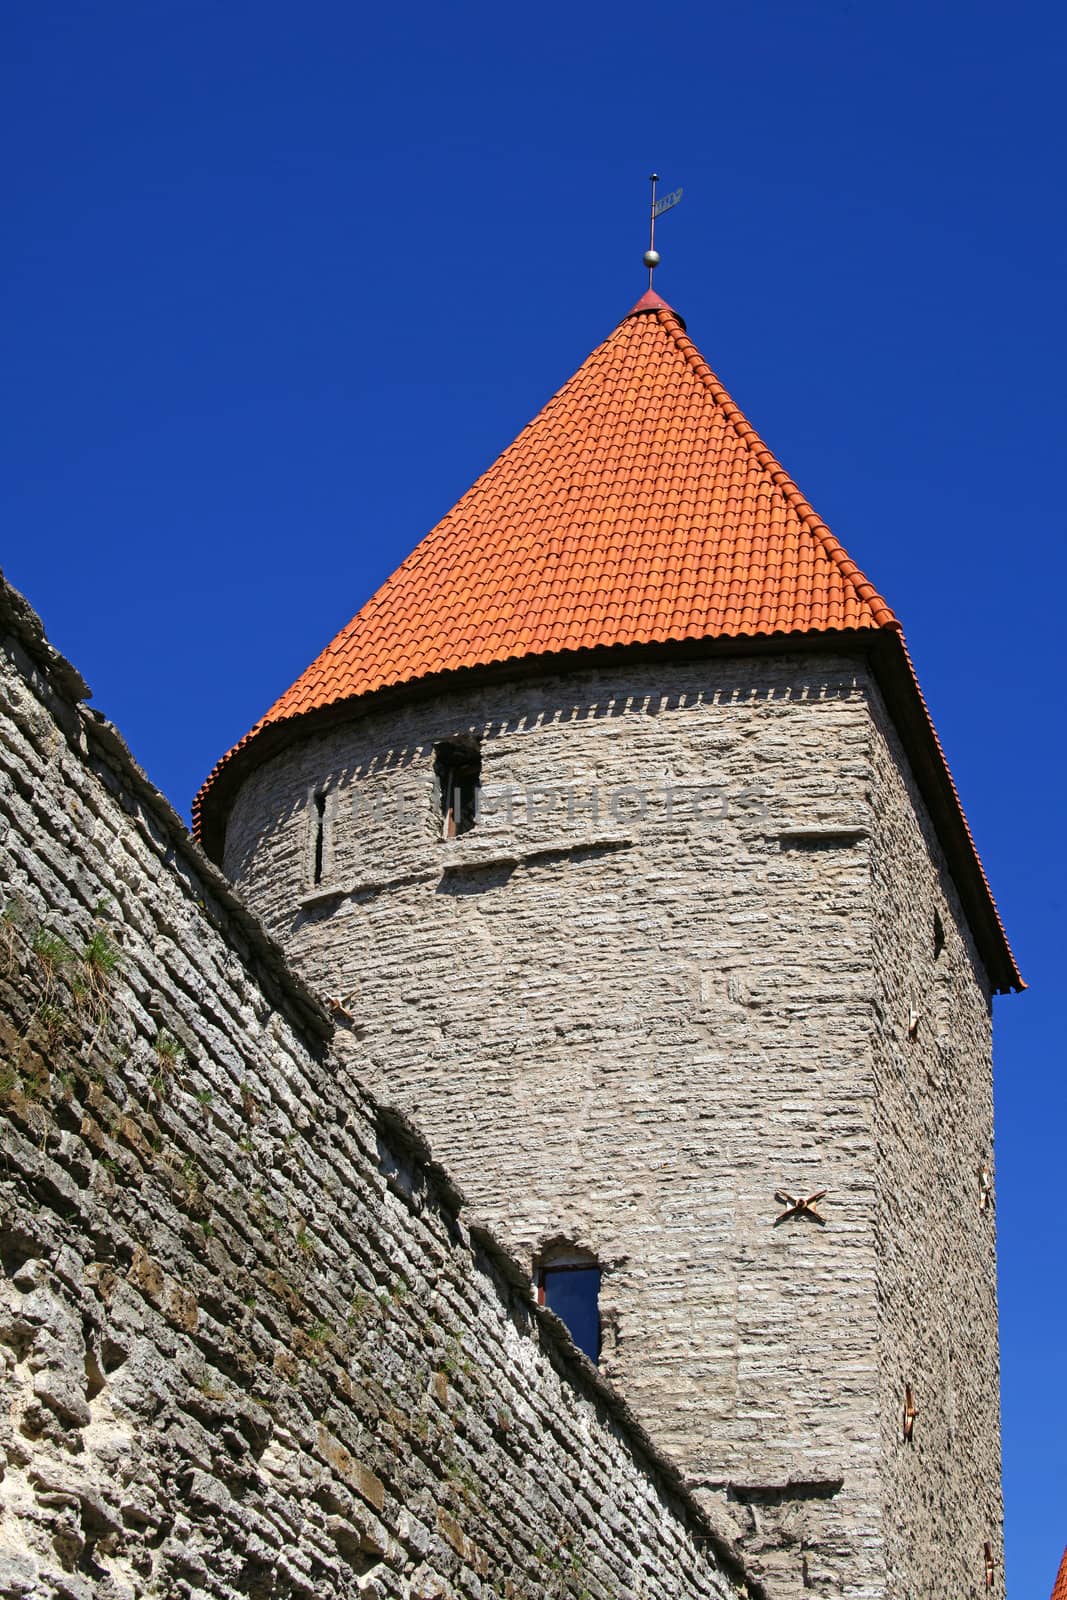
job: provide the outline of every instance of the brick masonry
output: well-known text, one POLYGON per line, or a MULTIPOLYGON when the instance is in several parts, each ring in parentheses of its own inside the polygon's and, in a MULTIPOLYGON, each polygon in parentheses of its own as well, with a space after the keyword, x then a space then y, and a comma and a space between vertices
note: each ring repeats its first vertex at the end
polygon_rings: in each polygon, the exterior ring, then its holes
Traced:
POLYGON ((421 1123, 441 1159, 526 1264, 558 1242, 593 1250, 604 1266, 602 1367, 777 1595, 932 1597, 984 1592, 984 1541, 1001 1567, 993 1216, 977 1207, 977 1168, 991 1165, 990 997, 946 870, 863 658, 809 654, 628 664, 417 697, 299 740, 249 774, 227 830, 226 868, 312 987, 333 997, 348 1031, 343 1047, 421 1123), (472 832, 446 843, 432 792, 434 745, 460 735, 481 742, 482 815, 472 832), (776 1224, 779 1188, 799 1196, 826 1189, 823 1224, 801 1215, 776 1224), (901 1439, 906 1381, 921 1408, 910 1442, 901 1439), (946 937, 934 961, 934 913, 946 937))
MULTIPOLYGON (((757 1595, 679 1477, 608 1383, 573 1350, 556 1320, 532 1304, 529 1280, 471 1213, 405 1118, 374 1101, 359 1083, 362 1048, 349 1037, 343 1057, 331 1052, 328 1018, 137 769, 112 728, 82 705, 82 681, 47 645, 29 608, 7 589, 0 596, 0 858, 4 900, 0 926, 0 1263, 0 1595, 30 1600, 144 1597, 343 1597, 659 1600, 757 1595)), ((392 1062, 412 1051, 403 1081, 415 1081, 425 1045, 416 1025, 394 1041, 392 1062)), ((396 978, 382 985, 393 1010, 396 978)))

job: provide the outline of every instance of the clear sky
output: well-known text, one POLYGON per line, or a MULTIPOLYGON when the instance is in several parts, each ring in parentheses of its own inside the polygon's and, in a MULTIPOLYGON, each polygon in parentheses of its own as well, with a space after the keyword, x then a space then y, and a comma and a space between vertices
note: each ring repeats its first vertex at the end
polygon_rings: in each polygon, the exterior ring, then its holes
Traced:
POLYGON ((996 1002, 999 1219, 1009 1588, 1016 1600, 1047 1596, 1067 1535, 1067 1322, 1064 1019, 1064 458, 1064 8, 1038 2, 774 0, 662 4, 394 5, 218 0, 37 1, 3 8, 0 115, 9 178, 4 202, 0 558, 155 780, 184 812, 204 776, 641 294, 648 171, 686 192, 662 226, 658 290, 688 318, 690 334, 802 489, 901 616, 1030 993, 996 1002))

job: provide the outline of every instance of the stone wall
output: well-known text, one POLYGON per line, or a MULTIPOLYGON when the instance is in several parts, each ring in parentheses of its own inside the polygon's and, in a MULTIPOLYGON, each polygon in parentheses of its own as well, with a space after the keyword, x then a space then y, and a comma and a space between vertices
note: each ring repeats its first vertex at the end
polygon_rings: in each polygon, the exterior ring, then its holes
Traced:
MULTIPOLYGON (((426 1128, 445 1163, 527 1264, 557 1241, 591 1250, 603 1264, 604 1367, 707 1505, 722 1515, 775 1596, 933 1595, 974 1565, 974 1529, 994 1508, 998 1430, 995 1402, 968 1421, 983 1434, 966 1466, 948 1458, 935 1471, 951 1514, 941 1523, 916 1476, 934 1443, 899 1452, 901 1351, 952 1344, 966 1363, 966 1332, 950 1333, 952 1302, 943 1290, 922 1300, 892 1265, 891 1233, 914 1254, 916 1218, 944 1218, 937 1272, 958 1245, 956 1188, 942 1179, 957 1157, 901 1139, 886 1067, 896 1049, 900 997, 919 914, 927 949, 940 854, 917 801, 903 786, 864 659, 813 655, 624 664, 412 698, 297 741, 250 773, 237 797, 227 833, 226 866, 309 981, 338 1000, 358 1059, 426 1128), (483 812, 470 834, 444 842, 432 785, 435 745, 460 735, 481 743, 483 812), (776 1190, 803 1197, 824 1189, 823 1221, 782 1214, 776 1190), (987 1469, 995 1484, 966 1519, 959 1509, 987 1469)), ((987 1116, 990 1078, 987 984, 971 963, 955 899, 941 895, 955 978, 939 1024, 956 1055, 953 1107, 969 1094, 987 1116)), ((982 1283, 967 1330, 984 1342, 965 1384, 986 1396, 996 1343, 991 1221, 964 1248, 982 1283)), ((959 1132, 973 1173, 975 1124, 959 1132)))
POLYGON ((628 667, 490 687, 396 708, 294 745, 248 778, 229 822, 227 866, 309 981, 352 1013, 352 1048, 429 1133, 442 1159, 527 1263, 555 1240, 591 1249, 603 1264, 604 1368, 696 1487, 723 1504, 757 1569, 776 1576, 775 1594, 876 1592, 883 1561, 877 1460, 878 1402, 868 774, 870 718, 861 662, 809 657, 628 667), (431 794, 434 744, 459 732, 481 737, 483 815, 470 834, 443 844, 431 794), (777 1225, 780 1187, 796 1195, 827 1189, 825 1226, 801 1216, 777 1225), (317 792, 327 793, 322 883, 312 884, 317 792))
POLYGON ((876 1120, 880 1177, 877 1201, 881 1443, 886 1489, 885 1531, 892 1600, 950 1600, 987 1593, 985 1547, 990 1544, 994 1593, 1003 1593, 1002 1519, 996 1283, 990 994, 986 977, 960 914, 956 893, 909 780, 896 737, 876 701, 872 707, 882 736, 872 740, 872 871, 877 1027, 875 1036, 876 1120), (916 1411, 909 1440, 905 1438, 904 1415, 907 1388, 916 1411))
MULTIPOLYGON (((1 1595, 33 1597, 422 1597, 719 1600, 750 1589, 671 1467, 550 1315, 532 1305, 528 1280, 467 1212, 406 1121, 369 1100, 353 1075, 361 1052, 331 1055, 327 1018, 136 769, 112 729, 79 704, 85 685, 47 646, 30 611, 7 590, 0 598, 0 859, 4 898, 0 924, 0 1345, 1 1595)), ((408 1026, 398 1049, 417 1078, 420 1032, 408 1026)))

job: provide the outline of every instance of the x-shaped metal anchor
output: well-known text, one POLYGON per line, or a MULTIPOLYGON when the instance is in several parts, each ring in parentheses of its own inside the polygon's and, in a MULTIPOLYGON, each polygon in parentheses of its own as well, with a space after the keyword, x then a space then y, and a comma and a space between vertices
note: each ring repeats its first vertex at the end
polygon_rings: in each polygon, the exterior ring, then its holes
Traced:
POLYGON ((787 1207, 775 1220, 775 1226, 792 1217, 805 1215, 810 1217, 821 1225, 825 1225, 826 1220, 817 1209, 817 1205, 824 1197, 827 1191, 818 1191, 806 1197, 795 1196, 783 1190, 775 1191, 775 1198, 787 1207))

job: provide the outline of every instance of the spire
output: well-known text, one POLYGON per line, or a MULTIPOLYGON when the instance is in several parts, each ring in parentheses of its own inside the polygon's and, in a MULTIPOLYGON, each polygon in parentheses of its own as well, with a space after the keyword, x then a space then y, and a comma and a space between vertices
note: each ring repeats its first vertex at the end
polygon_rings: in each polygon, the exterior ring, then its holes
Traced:
POLYGON ((662 200, 657 201, 656 193, 659 177, 658 173, 652 173, 649 180, 651 185, 651 200, 649 234, 649 246, 643 257, 643 262, 649 273, 648 290, 652 293, 655 268, 660 264, 661 257, 655 247, 655 225, 658 217, 676 205, 681 200, 683 191, 680 187, 662 200))

